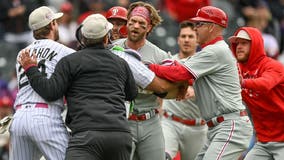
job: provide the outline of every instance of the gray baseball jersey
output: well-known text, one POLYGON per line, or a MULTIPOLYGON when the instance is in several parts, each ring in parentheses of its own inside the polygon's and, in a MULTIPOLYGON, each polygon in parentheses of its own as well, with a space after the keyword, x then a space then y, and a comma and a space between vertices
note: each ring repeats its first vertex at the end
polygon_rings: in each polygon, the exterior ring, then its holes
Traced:
MULTIPOLYGON (((206 140, 207 128, 206 124, 200 125, 196 125, 190 126, 175 121, 170 118, 163 117, 161 121, 162 125, 163 132, 165 139, 165 149, 168 154, 172 157, 176 155, 179 150, 181 154, 181 160, 194 159, 202 147, 206 140)), ((194 120, 198 123, 201 124, 201 117, 199 109, 197 105, 191 100, 187 100, 179 101, 173 100, 163 99, 163 109, 168 115, 172 114, 181 118, 194 120)), ((179 59, 178 54, 175 54, 171 59, 184 63, 189 57, 183 59, 179 59)))
POLYGON ((185 67, 195 76, 196 80, 193 86, 195 91, 196 103, 199 107, 201 112, 202 117, 208 120, 219 115, 233 112, 246 109, 242 103, 240 83, 239 84, 238 72, 235 58, 233 56, 227 44, 223 41, 219 41, 214 45, 209 45, 193 56, 184 63, 185 67))
MULTIPOLYGON (((24 160, 39 159, 42 155, 47 159, 58 159, 56 160, 64 159, 68 141, 68 133, 64 124, 61 114, 64 108, 63 102, 63 98, 53 102, 47 102, 36 93, 29 84, 28 79, 23 69, 18 62, 16 65, 17 72, 18 86, 19 90, 15 102, 14 107, 16 111, 10 130, 11 136, 11 140, 10 159, 17 160, 24 160)), ((45 76, 50 77, 53 72, 58 61, 63 57, 76 51, 69 48, 50 39, 45 39, 41 40, 37 40, 27 47, 31 52, 35 52, 38 60, 38 67, 45 76)))
MULTIPOLYGON (((145 88, 152 82, 155 76, 155 73, 148 69, 143 63, 133 56, 124 52, 125 51, 120 51, 111 49, 112 52, 120 57, 125 60, 128 64, 131 70, 137 85, 142 88, 144 89, 145 88)), ((137 54, 139 54, 138 52, 137 54)))
MULTIPOLYGON (((138 51, 141 55, 142 61, 148 63, 155 63, 159 64, 160 63, 165 59, 170 58, 170 55, 156 46, 150 42, 146 40, 146 41, 145 45, 141 47, 138 51)), ((143 92, 140 92, 135 100, 134 109, 135 112, 139 113, 149 111, 149 110, 158 108, 159 106, 158 102, 156 101, 157 97, 155 95, 147 93, 146 91, 146 93, 142 91, 143 92)), ((123 48, 127 48, 127 46, 125 44, 126 39, 120 39, 115 42, 115 44, 117 44, 123 47, 123 48)))
POLYGON ((245 107, 242 103, 241 93, 236 62, 227 44, 223 40, 217 42, 213 45, 208 45, 185 62, 184 65, 195 78, 194 88, 197 104, 200 109, 202 117, 206 120, 211 120, 217 123, 217 125, 208 129, 208 139, 203 147, 194 160, 207 160, 216 159, 228 160, 237 159, 247 148, 249 144, 250 138, 252 135, 252 128, 250 120, 247 116, 241 116, 240 110, 245 110, 245 107), (222 123, 218 124, 216 116, 222 116, 224 120, 222 123))
MULTIPOLYGON (((163 109, 170 112, 175 115, 185 119, 192 119, 201 118, 200 111, 198 107, 195 103, 194 101, 190 100, 179 101, 168 99, 163 99, 163 109)), ((178 57, 178 53, 171 57, 173 58, 171 59, 176 60, 182 63, 184 63, 187 59, 191 58, 190 57, 183 59, 179 59, 178 57)))
MULTIPOLYGON (((129 120, 129 123, 133 140, 132 159, 135 160, 139 159, 144 160, 161 160, 165 159, 164 137, 162 135, 162 129, 159 116, 154 117, 144 121, 137 121, 129 120)), ((165 59, 171 57, 167 53, 156 46, 150 42, 146 40, 146 43, 138 51, 141 55, 142 61, 148 63, 161 63, 165 59)), ((141 114, 150 111, 159 107, 156 96, 147 92, 140 91, 135 101, 133 111, 133 113, 137 114, 141 114)), ((115 43, 125 48, 127 48, 126 44, 125 46, 126 39, 120 39, 115 43)))

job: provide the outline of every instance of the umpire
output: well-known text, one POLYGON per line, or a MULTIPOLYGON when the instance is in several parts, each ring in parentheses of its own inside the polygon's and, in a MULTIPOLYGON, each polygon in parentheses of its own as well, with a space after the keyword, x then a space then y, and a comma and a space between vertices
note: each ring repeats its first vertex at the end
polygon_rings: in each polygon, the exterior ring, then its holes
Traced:
POLYGON ((41 74, 36 66, 36 56, 29 57, 29 51, 23 50, 18 60, 24 69, 34 90, 45 99, 49 101, 55 100, 65 95, 67 102, 68 108, 66 124, 72 131, 72 136, 69 142, 66 155, 66 160, 91 159, 124 160, 130 159, 131 146, 132 142, 130 131, 127 123, 126 114, 124 103, 125 100, 131 101, 137 96, 137 89, 130 69, 125 61, 112 53, 105 47, 108 42, 108 32, 112 29, 112 25, 101 14, 92 14, 83 21, 80 31, 82 36, 81 41, 84 47, 80 50, 69 56, 64 57, 57 65, 54 73, 49 80, 41 74))

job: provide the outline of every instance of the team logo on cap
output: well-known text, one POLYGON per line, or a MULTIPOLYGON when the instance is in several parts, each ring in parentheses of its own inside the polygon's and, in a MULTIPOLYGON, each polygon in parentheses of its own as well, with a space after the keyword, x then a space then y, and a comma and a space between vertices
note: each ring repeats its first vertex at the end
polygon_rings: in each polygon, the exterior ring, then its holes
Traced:
POLYGON ((51 20, 52 20, 52 14, 53 13, 49 12, 45 15, 46 19, 51 20))
POLYGON ((112 11, 112 15, 116 15, 118 13, 118 9, 116 8, 115 7, 112 11))
POLYGON ((204 11, 208 14, 207 15, 211 17, 213 15, 213 11, 211 10, 206 10, 204 11))

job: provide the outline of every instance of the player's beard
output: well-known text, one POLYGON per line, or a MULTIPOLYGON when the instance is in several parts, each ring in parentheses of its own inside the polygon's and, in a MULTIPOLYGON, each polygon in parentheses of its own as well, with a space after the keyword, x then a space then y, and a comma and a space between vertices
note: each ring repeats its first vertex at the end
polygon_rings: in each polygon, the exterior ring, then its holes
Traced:
POLYGON ((133 42, 138 42, 142 40, 142 38, 143 40, 146 34, 146 31, 145 33, 141 33, 137 32, 136 33, 134 36, 132 31, 131 31, 129 32, 128 33, 128 39, 133 42))
POLYGON ((180 47, 180 50, 184 55, 189 56, 193 54, 194 54, 195 50, 193 50, 193 46, 189 45, 184 46, 186 45, 184 45, 180 47))
POLYGON ((236 58, 239 63, 243 63, 247 62, 249 57, 249 53, 248 53, 244 51, 237 51, 236 54, 236 58))

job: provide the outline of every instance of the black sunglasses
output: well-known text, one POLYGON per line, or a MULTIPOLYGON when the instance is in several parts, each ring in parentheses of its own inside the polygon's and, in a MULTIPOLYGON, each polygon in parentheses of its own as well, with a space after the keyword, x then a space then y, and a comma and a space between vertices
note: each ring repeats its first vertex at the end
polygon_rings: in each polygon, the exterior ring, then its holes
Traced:
POLYGON ((195 25, 193 26, 198 28, 204 25, 209 24, 213 24, 210 22, 204 22, 200 21, 198 22, 197 22, 194 24, 195 25))

